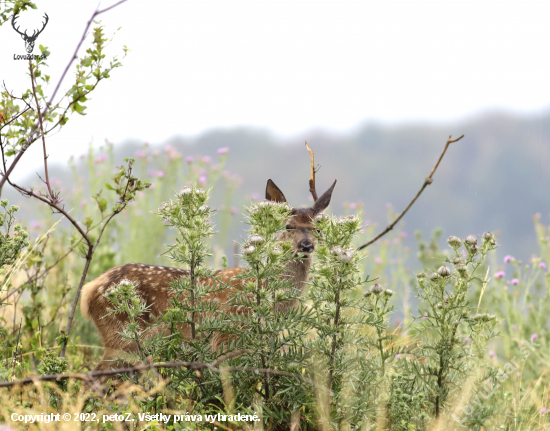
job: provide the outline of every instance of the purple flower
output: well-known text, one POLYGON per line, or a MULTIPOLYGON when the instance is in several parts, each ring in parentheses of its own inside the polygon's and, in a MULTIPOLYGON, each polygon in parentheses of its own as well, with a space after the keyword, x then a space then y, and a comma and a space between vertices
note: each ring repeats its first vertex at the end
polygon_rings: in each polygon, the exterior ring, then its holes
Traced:
POLYGON ((211 158, 208 156, 206 156, 202 158, 203 163, 207 164, 211 162, 211 158))
POLYGON ((350 203, 349 208, 352 210, 354 210, 356 207, 357 206, 356 203, 350 203))
POLYGON ((206 176, 202 176, 199 178, 199 182, 202 184, 206 184, 207 179, 206 176))
POLYGON ((106 158, 107 158, 105 154, 100 155, 102 156, 97 157, 94 161, 95 164, 100 163, 106 160, 106 158))
POLYGON ((408 236, 407 232, 404 232, 404 231, 400 233, 401 237, 403 238, 407 238, 408 236))
POLYGON ((206 175, 208 171, 206 169, 203 169, 199 170, 199 175, 206 175))
POLYGON ((224 154, 228 153, 229 149, 228 147, 222 147, 224 148, 219 148, 217 151, 217 153, 221 155, 224 154))
POLYGON ((31 229, 38 229, 42 228, 42 223, 34 220, 30 222, 30 225, 31 229))
POLYGON ((401 358, 401 354, 397 354, 396 357, 397 358, 401 358))
POLYGON ((378 265, 382 264, 382 259, 380 257, 376 257, 375 259, 375 263, 378 265))
POLYGON ((535 334, 532 334, 530 338, 531 342, 532 342, 538 338, 538 334, 534 333, 535 334))
POLYGON ((259 195, 257 193, 253 193, 252 196, 253 199, 258 200, 259 200, 259 195))
POLYGON ((84 208, 86 204, 86 200, 82 200, 80 204, 81 208, 84 208))
POLYGON ((505 276, 505 272, 504 271, 500 271, 498 272, 493 276, 497 279, 499 279, 505 276))
POLYGON ((140 158, 144 158, 145 156, 145 152, 142 150, 137 150, 135 153, 136 157, 140 158))
POLYGON ((389 201, 388 203, 387 201, 386 206, 388 209, 392 208, 392 205, 389 201))
POLYGON ((192 163, 193 161, 193 157, 189 156, 186 158, 186 160, 188 163, 192 163))
POLYGON ((399 243, 399 239, 398 238, 394 238, 392 241, 393 244, 397 244, 399 243))
POLYGON ((540 262, 538 266, 543 269, 547 269, 547 264, 546 266, 545 262, 540 262))
POLYGON ((469 344, 471 341, 472 340, 468 337, 467 336, 464 340, 465 343, 469 344))
POLYGON ((422 318, 422 320, 427 320, 428 316, 427 312, 426 314, 425 312, 422 318))
POLYGON ((515 260, 516 259, 512 256, 510 255, 506 255, 504 259, 504 263, 514 262, 515 260))
POLYGON ((490 350, 489 350, 488 354, 490 358, 490 359, 494 359, 496 357, 496 353, 494 351, 490 350))
POLYGON ((163 171, 158 171, 157 174, 156 174, 158 178, 163 178, 165 174, 164 173, 163 171))
POLYGON ((518 331, 518 326, 516 325, 512 325, 512 328, 514 331, 518 331))
POLYGON ((515 278, 511 280, 511 284, 514 285, 520 284, 519 283, 519 279, 515 278))
POLYGON ((540 410, 540 414, 544 414, 548 412, 548 409, 546 407, 542 407, 540 410))

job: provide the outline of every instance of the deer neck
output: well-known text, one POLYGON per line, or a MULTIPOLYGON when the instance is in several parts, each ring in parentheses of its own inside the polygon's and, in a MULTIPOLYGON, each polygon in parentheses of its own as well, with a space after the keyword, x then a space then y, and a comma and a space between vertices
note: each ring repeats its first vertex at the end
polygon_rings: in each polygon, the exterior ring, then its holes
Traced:
MULTIPOLYGON (((309 272, 312 262, 312 258, 310 254, 307 258, 298 260, 289 261, 286 266, 285 274, 292 282, 294 288, 298 290, 298 296, 302 296, 303 293, 307 285, 306 283, 308 278, 309 272)), ((277 311, 286 311, 287 309, 297 305, 298 300, 293 300, 291 301, 287 301, 280 303, 276 306, 277 311)))

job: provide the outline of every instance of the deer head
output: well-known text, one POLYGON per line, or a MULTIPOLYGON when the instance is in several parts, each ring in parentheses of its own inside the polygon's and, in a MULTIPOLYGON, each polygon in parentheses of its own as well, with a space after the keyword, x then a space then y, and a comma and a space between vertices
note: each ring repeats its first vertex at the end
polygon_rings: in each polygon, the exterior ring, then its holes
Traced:
POLYGON ((45 13, 44 15, 45 21, 44 21, 40 30, 34 29, 32 35, 27 35, 27 30, 23 33, 18 29, 21 27, 17 27, 15 22, 19 15, 14 15, 12 19, 12 26, 17 33, 19 33, 24 40, 27 53, 32 53, 36 39, 41 32, 43 31, 47 24, 49 19, 48 15, 45 13))
MULTIPOLYGON (((297 254, 301 253, 303 257, 309 258, 311 253, 315 250, 316 242, 316 237, 311 233, 316 231, 313 221, 315 217, 327 208, 330 203, 332 193, 336 184, 336 179, 331 187, 309 208, 291 209, 291 217, 286 220, 286 230, 279 239, 284 240, 291 241, 297 254)), ((266 199, 277 202, 287 202, 284 195, 271 179, 269 179, 266 188, 266 199)))

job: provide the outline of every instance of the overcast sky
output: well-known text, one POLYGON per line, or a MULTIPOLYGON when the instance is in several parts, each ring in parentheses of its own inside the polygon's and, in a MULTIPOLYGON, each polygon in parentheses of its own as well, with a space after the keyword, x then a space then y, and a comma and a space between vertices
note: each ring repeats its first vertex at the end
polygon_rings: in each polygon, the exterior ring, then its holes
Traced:
MULTIPOLYGON (((393 123, 414 120, 453 120, 500 108, 537 115, 550 106, 550 1, 475 0, 471 1, 414 0, 386 1, 256 1, 161 1, 130 0, 101 16, 108 35, 121 26, 109 48, 109 54, 121 53, 123 44, 133 50, 123 62, 125 67, 113 71, 111 80, 102 83, 88 104, 88 116, 73 115, 65 129, 49 141, 51 158, 58 161, 82 153, 92 140, 96 143, 136 138, 155 143, 177 134, 190 135, 218 126, 253 125, 267 128, 281 135, 291 135, 318 126, 334 130, 348 130, 370 118, 393 123)), ((52 54, 48 60, 53 89, 98 2, 86 0, 36 0, 39 10, 20 14, 20 23, 39 22, 41 13, 48 12, 50 22, 36 43, 48 46, 52 54)), ((9 23, 0 28, 0 77, 15 93, 27 89, 26 62, 13 60, 13 55, 25 53, 23 41, 9 23)), ((39 164, 40 149, 35 147, 18 170, 20 175, 39 164)), ((102 9, 115 2, 103 2, 102 9)), ((64 88, 71 86, 67 78, 64 88)))

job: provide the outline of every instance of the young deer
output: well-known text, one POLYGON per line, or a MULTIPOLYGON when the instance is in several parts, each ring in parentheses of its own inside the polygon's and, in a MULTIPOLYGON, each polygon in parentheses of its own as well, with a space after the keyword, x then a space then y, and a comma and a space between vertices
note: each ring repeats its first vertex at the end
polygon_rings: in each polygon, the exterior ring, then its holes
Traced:
MULTIPOLYGON (((85 318, 93 321, 100 335, 104 351, 103 358, 93 371, 109 370, 122 352, 137 352, 137 347, 134 342, 126 341, 119 335, 127 324, 125 316, 118 314, 107 315, 111 304, 104 295, 108 289, 126 279, 134 282, 137 292, 150 309, 140 317, 143 321, 143 328, 154 322, 153 316, 157 317, 167 310, 170 299, 169 284, 173 279, 189 276, 189 271, 177 268, 133 263, 113 268, 84 286, 82 291, 81 310, 85 318)), ((313 218, 328 207, 336 182, 309 208, 293 209, 286 223, 287 230, 280 235, 280 241, 291 241, 295 252, 303 254, 304 258, 289 262, 287 266, 287 273, 301 293, 305 286, 312 259, 311 253, 315 250, 316 239, 310 232, 314 230, 313 218)), ((241 273, 242 268, 230 268, 216 272, 216 277, 229 288, 210 294, 206 299, 225 304, 231 293, 240 288, 240 280, 234 278, 241 273)), ((269 179, 266 188, 266 200, 278 202, 286 202, 286 198, 278 187, 269 179)), ((191 339, 191 328, 181 328, 186 339, 191 339)), ((221 309, 236 313, 236 308, 222 305, 221 309)), ((200 283, 214 283, 213 279, 203 279, 200 283)), ((294 303, 287 303, 284 307, 292 307, 294 303)))

